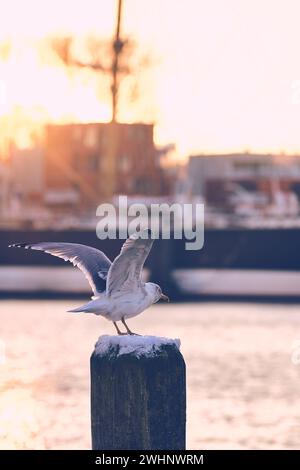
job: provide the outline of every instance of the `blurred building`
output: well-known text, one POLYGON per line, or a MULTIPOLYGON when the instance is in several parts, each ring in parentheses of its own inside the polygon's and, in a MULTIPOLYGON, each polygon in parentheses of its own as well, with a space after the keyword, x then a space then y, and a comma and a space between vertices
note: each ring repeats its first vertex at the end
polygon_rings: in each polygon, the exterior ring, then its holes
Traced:
POLYGON ((153 139, 153 125, 146 124, 95 123, 87 124, 48 125, 46 129, 45 146, 45 201, 49 206, 71 207, 75 205, 84 209, 93 208, 102 202, 110 200, 114 194, 139 195, 156 195, 163 194, 166 189, 163 172, 160 166, 159 155, 156 150, 153 139))
POLYGON ((6 161, 1 161, 1 158, 0 161, 0 219, 1 219, 6 216, 8 211, 9 197, 10 177, 11 173, 6 161))
POLYGON ((219 208, 231 210, 232 208, 239 209, 239 205, 244 207, 246 205, 254 207, 280 203, 290 205, 292 212, 298 213, 298 201, 300 197, 300 156, 243 153, 243 154, 208 155, 191 156, 188 165, 188 183, 191 194, 202 197, 208 205, 219 208))
POLYGON ((21 149, 13 145, 11 146, 10 155, 10 162, 12 178, 10 191, 12 196, 16 195, 25 202, 32 203, 36 202, 39 203, 42 201, 44 188, 44 151, 41 145, 35 142, 35 145, 30 148, 21 149))

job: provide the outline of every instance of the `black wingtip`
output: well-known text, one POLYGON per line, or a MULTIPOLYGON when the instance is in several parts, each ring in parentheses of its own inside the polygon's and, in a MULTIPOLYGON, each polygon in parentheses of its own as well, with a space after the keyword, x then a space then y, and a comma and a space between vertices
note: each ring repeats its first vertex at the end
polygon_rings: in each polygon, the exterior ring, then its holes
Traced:
POLYGON ((149 228, 147 228, 143 230, 143 233, 150 239, 154 238, 154 232, 149 228))
POLYGON ((16 243, 8 245, 9 248, 30 248, 30 245, 29 245, 25 243, 16 243))
POLYGON ((129 239, 134 240, 143 239, 141 240, 155 239, 154 234, 152 230, 148 228, 146 228, 140 231, 136 232, 135 232, 129 235, 129 239))

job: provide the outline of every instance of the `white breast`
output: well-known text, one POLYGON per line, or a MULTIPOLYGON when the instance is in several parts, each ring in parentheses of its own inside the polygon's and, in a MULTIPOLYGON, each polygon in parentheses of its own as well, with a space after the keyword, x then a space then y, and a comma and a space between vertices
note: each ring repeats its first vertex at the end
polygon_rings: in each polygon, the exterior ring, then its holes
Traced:
POLYGON ((119 321, 124 317, 125 319, 133 317, 138 315, 150 306, 153 302, 153 300, 144 289, 140 289, 134 293, 122 294, 121 293, 113 294, 110 298, 110 302, 109 313, 108 318, 114 321, 119 321))

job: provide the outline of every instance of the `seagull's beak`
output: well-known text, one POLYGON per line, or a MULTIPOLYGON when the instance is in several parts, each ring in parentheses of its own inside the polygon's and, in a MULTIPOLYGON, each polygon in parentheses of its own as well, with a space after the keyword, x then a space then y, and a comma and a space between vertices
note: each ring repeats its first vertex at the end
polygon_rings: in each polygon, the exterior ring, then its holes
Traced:
POLYGON ((168 296, 162 293, 160 299, 161 299, 165 301, 170 302, 170 300, 168 296))

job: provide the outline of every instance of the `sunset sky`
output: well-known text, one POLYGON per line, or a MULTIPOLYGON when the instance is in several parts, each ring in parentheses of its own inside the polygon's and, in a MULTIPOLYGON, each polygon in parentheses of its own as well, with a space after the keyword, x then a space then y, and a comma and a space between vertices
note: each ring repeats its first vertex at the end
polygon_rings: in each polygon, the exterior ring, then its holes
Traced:
MULTIPOLYGON (((131 105, 122 101, 120 120, 156 122, 156 142, 162 144, 176 142, 179 157, 185 157, 191 153, 203 152, 258 151, 283 151, 290 153, 300 151, 300 30, 299 26, 300 0, 124 0, 123 33, 135 39, 138 44, 137 54, 150 53, 151 64, 141 76, 139 87, 139 99, 131 105)), ((71 77, 51 59, 37 53, 37 40, 51 34, 72 34, 82 37, 91 33, 108 39, 114 29, 116 0, 46 0, 6 1, 0 0, 0 40, 10 39, 13 44, 13 55, 0 62, 0 115, 4 116, 16 106, 32 111, 45 110, 50 119, 62 120, 75 119, 84 121, 97 119, 108 120, 110 115, 109 97, 101 93, 101 84, 84 73, 71 77)))

